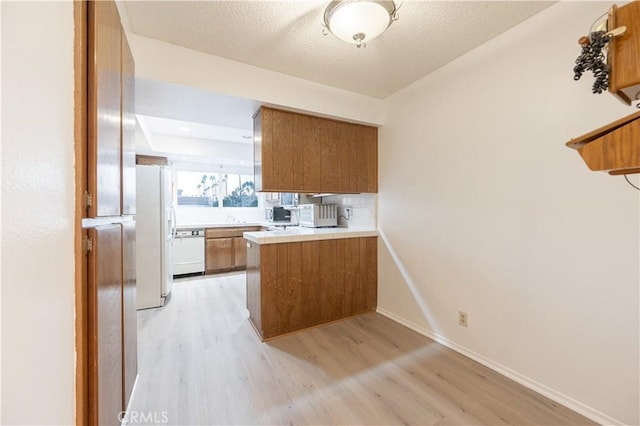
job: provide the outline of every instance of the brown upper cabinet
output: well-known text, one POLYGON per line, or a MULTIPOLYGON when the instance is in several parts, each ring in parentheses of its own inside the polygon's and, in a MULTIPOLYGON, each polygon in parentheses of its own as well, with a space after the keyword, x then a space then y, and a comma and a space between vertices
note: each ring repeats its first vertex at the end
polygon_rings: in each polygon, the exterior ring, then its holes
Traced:
POLYGON ((115 2, 89 2, 90 25, 88 31, 89 42, 88 63, 88 91, 89 95, 88 108, 88 191, 93 199, 89 209, 89 217, 116 216, 121 214, 121 131, 120 124, 121 102, 121 41, 122 33, 119 15, 115 2))
POLYGON ((135 130, 136 123, 135 114, 135 63, 129 45, 124 34, 121 38, 122 48, 121 97, 122 101, 121 110, 121 174, 122 184, 121 207, 123 215, 131 215, 136 213, 136 171, 135 130))
POLYGON ((377 128, 269 108, 261 107, 254 117, 254 167, 256 190, 268 192, 337 193, 350 193, 377 192, 377 128))
POLYGON ((97 217, 127 215, 135 214, 135 119, 134 90, 135 68, 133 57, 120 23, 120 19, 115 3, 111 1, 95 1, 88 3, 89 22, 88 31, 87 79, 88 91, 88 145, 87 149, 88 165, 87 190, 92 199, 88 209, 88 218, 97 217))

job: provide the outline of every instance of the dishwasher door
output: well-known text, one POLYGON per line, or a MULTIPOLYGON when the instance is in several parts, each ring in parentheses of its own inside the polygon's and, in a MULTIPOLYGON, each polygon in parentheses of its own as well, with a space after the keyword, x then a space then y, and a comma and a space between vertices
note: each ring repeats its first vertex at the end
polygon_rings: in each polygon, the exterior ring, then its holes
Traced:
POLYGON ((190 230, 178 229, 173 243, 171 257, 172 255, 172 271, 174 276, 195 273, 204 273, 205 269, 205 240, 204 229, 190 230))

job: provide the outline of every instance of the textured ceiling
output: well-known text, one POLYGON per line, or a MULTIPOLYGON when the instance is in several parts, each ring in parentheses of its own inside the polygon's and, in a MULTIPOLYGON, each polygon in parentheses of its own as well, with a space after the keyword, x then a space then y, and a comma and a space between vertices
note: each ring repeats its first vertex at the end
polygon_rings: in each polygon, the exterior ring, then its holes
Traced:
POLYGON ((539 1, 404 1, 400 9, 400 18, 382 35, 361 49, 341 41, 331 35, 323 36, 321 24, 323 12, 328 1, 254 1, 125 1, 124 5, 132 31, 138 34, 267 69, 378 98, 384 98, 535 14, 554 3, 539 1))

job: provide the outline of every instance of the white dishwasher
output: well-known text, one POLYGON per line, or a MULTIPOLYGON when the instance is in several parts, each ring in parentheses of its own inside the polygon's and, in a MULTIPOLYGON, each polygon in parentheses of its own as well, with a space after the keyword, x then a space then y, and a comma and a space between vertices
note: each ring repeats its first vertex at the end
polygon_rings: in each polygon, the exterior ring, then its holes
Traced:
POLYGON ((182 229, 178 228, 175 233, 175 239, 173 240, 171 257, 172 257, 173 276, 180 275, 198 273, 204 273, 205 269, 205 229, 182 229))

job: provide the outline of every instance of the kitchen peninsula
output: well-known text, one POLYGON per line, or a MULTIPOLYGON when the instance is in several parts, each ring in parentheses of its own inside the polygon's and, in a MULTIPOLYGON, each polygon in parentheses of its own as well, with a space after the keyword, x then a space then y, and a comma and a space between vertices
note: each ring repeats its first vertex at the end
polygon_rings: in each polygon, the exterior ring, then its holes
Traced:
MULTIPOLYGON (((250 321, 263 340, 375 310, 377 303, 377 232, 373 226, 365 229, 351 228, 310 228, 298 227, 279 231, 245 232, 244 237, 247 241, 247 305, 250 315, 250 321)), ((277 192, 350 194, 377 193, 378 128, 262 106, 254 116, 254 177, 256 191, 277 192)), ((314 220, 310 226, 319 226, 314 220)))
POLYGON ((264 340, 288 333, 375 310, 377 303, 377 231, 369 229, 331 228, 293 228, 279 231, 244 232, 244 237, 247 241, 247 305, 250 315, 250 321, 260 336, 264 340))

